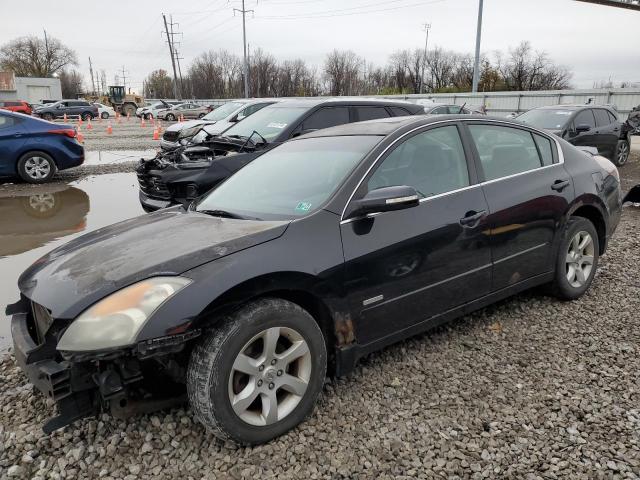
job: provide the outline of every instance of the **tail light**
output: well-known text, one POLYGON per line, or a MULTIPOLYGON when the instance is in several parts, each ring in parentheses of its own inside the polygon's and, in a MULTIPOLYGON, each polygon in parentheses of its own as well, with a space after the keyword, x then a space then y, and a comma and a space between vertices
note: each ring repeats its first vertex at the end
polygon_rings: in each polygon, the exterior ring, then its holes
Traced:
POLYGON ((77 132, 75 128, 73 129, 58 129, 48 130, 47 133, 52 134, 64 135, 70 138, 76 138, 77 136, 77 132))
POLYGON ((620 182, 620 177, 619 172, 616 166, 610 161, 604 157, 597 155, 592 156, 600 166, 609 174, 613 176, 620 182))

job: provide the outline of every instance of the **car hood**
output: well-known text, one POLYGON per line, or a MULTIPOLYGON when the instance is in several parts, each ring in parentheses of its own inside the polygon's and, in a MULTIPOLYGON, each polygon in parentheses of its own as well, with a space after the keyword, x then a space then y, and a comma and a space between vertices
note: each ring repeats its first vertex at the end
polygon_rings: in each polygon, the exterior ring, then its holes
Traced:
POLYGON ((188 212, 179 206, 124 221, 84 235, 52 251, 38 260, 25 271, 18 280, 20 291, 28 298, 48 308, 54 318, 74 318, 95 302, 124 287, 141 280, 158 275, 177 275, 203 264, 239 251, 277 238, 283 234, 289 221, 258 221, 221 218, 195 212, 188 212))
POLYGON ((215 124, 215 121, 197 120, 188 121, 179 123, 172 124, 164 130, 167 131, 173 132, 180 131, 184 129, 187 129, 201 125, 210 124, 215 124))

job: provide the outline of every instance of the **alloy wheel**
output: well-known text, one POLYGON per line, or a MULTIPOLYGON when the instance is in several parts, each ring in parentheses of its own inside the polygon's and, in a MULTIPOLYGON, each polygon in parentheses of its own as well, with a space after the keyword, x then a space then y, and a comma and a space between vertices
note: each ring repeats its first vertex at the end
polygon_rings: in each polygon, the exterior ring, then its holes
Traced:
POLYGON ((566 274, 567 280, 572 287, 577 288, 584 286, 590 277, 593 267, 595 249, 593 240, 590 234, 585 231, 579 231, 573 238, 569 245, 566 257, 566 274))
POLYGON ((618 150, 617 161, 617 165, 620 166, 626 163, 627 160, 629 156, 629 144, 625 142, 621 142, 621 143, 618 150))
POLYGON ((51 170, 51 166, 48 160, 42 157, 35 156, 26 160, 24 167, 25 171, 29 177, 35 180, 41 180, 49 175, 51 170))
POLYGON ((273 327, 262 331, 247 342, 236 357, 229 376, 228 389, 229 400, 232 408, 238 417, 248 424, 259 426, 271 425, 283 419, 293 411, 305 395, 311 377, 312 360, 308 344, 299 332, 287 327, 273 327))

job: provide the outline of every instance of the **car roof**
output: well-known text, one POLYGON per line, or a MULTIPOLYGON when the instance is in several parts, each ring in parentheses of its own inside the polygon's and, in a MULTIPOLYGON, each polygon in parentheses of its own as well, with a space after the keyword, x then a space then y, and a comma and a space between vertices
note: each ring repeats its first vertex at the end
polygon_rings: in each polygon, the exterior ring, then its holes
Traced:
POLYGON ((375 98, 357 97, 328 97, 326 98, 300 98, 283 100, 276 105, 272 105, 272 107, 305 107, 309 108, 321 105, 334 105, 338 106, 342 105, 385 106, 390 106, 409 107, 413 109, 417 108, 422 108, 424 106, 405 101, 375 98))
POLYGON ((537 107, 531 110, 565 110, 576 111, 581 109, 592 108, 603 108, 611 110, 613 108, 609 105, 584 104, 562 104, 560 105, 552 105, 537 107))
MULTIPOLYGON (((385 136, 390 134, 407 126, 413 125, 417 126, 433 124, 448 120, 469 120, 473 119, 478 120, 487 121, 487 117, 479 115, 417 115, 385 118, 341 125, 320 130, 303 135, 297 138, 325 137, 334 136, 361 135, 374 135, 385 136)), ((508 120, 504 121, 516 125, 520 125, 519 123, 508 120)))

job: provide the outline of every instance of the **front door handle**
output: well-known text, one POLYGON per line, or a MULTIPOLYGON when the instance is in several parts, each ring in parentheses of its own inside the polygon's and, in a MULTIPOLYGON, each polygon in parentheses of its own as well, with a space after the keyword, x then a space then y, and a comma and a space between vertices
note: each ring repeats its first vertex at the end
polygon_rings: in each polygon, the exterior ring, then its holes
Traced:
POLYGON ((12 136, 15 138, 18 138, 22 137, 23 134, 21 133, 16 133, 12 136))
POLYGON ((556 180, 552 186, 550 187, 555 191, 556 191, 560 192, 566 188, 571 183, 567 180, 556 180))
POLYGON ((477 226, 480 221, 486 214, 486 210, 482 210, 477 212, 473 211, 467 212, 466 216, 459 220, 460 225, 467 228, 473 228, 477 226))

